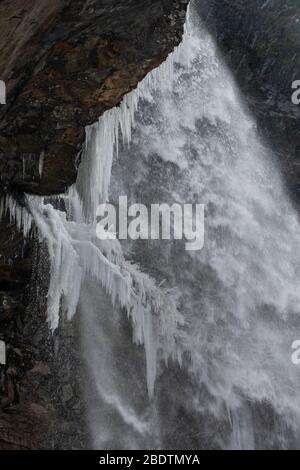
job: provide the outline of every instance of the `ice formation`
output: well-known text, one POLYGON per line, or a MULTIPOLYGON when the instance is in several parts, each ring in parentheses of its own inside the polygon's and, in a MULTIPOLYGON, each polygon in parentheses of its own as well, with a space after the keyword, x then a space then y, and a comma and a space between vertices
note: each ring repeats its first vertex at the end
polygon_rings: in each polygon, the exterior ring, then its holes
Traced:
POLYGON ((19 204, 12 196, 7 194, 1 197, 0 202, 0 220, 6 216, 8 216, 11 223, 15 223, 18 229, 23 232, 23 233, 26 238, 29 234, 33 224, 33 220, 32 216, 25 205, 19 204))
MULTIPOLYGON (((77 178, 76 187, 83 207, 83 211, 86 221, 94 221, 97 207, 101 203, 107 202, 109 190, 112 164, 114 155, 118 156, 118 147, 120 135, 122 137, 123 143, 130 144, 132 132, 135 122, 135 114, 141 97, 149 94, 149 90, 165 85, 167 86, 172 83, 174 68, 174 63, 180 52, 182 46, 182 42, 167 58, 159 67, 153 70, 138 84, 137 88, 126 95, 120 105, 107 111, 100 117, 98 122, 86 128, 86 140, 85 147, 77 178)), ((183 43, 188 34, 187 27, 185 28, 183 43)))
MULTIPOLYGON (((145 345, 147 365, 147 381, 150 395, 153 393, 156 370, 156 356, 158 348, 164 351, 165 361, 170 357, 180 360, 180 355, 175 357, 176 345, 176 334, 178 325, 183 323, 183 319, 176 307, 176 300, 174 294, 156 286, 155 281, 124 258, 119 242, 110 240, 101 241, 96 236, 96 225, 70 221, 65 213, 53 208, 52 204, 45 204, 41 200, 37 205, 35 199, 28 200, 28 206, 37 227, 40 238, 47 243, 51 266, 50 283, 48 294, 48 318, 53 331, 58 327, 61 310, 70 320, 75 314, 80 294, 81 285, 86 278, 99 283, 109 296, 113 304, 125 309, 132 322, 134 342, 145 345)), ((77 207, 78 215, 81 207, 77 207)))
MULTIPOLYGON (((175 293, 159 288, 153 279, 140 271, 138 267, 124 259, 119 241, 100 241, 96 236, 95 214, 99 204, 108 200, 112 164, 114 155, 118 155, 119 138, 122 137, 123 143, 130 144, 135 115, 140 97, 148 93, 148 89, 172 82, 174 62, 180 48, 177 48, 158 69, 154 70, 138 85, 137 89, 126 95, 120 105, 104 113, 95 124, 86 128, 86 142, 76 184, 69 191, 67 195, 61 197, 66 205, 66 213, 55 208, 50 202, 45 203, 43 198, 26 196, 21 206, 9 195, 0 202, 0 217, 9 212, 10 220, 15 222, 27 237, 33 225, 37 230, 39 239, 47 244, 50 262, 50 282, 47 297, 48 320, 53 331, 58 327, 61 312, 71 319, 75 313, 79 301, 81 286, 86 279, 92 279, 103 287, 113 304, 125 309, 131 321, 133 329, 133 338, 136 343, 144 345, 146 354, 148 392, 152 396, 156 377, 157 351, 161 350, 166 361, 171 357, 180 361, 181 357, 176 344, 179 339, 177 334, 178 326, 183 324, 183 318, 177 309, 175 293)), ((39 162, 39 174, 42 178, 44 158, 42 153, 39 162)))

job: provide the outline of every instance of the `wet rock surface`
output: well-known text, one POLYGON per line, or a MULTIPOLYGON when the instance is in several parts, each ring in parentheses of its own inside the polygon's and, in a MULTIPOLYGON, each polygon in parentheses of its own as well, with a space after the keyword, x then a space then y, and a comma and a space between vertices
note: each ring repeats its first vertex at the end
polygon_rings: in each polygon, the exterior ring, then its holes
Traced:
POLYGON ((77 320, 70 322, 62 319, 59 328, 55 333, 51 332, 47 320, 47 295, 49 276, 49 265, 46 246, 40 244, 33 238, 25 243, 19 238, 20 244, 14 247, 14 259, 10 265, 14 276, 20 263, 26 265, 27 270, 23 272, 22 286, 18 278, 16 286, 12 280, 9 289, 7 285, 0 292, 1 309, 0 322, 0 338, 6 344, 6 365, 0 365, 0 449, 37 449, 42 448, 75 449, 88 447, 88 438, 85 427, 85 413, 81 390, 85 372, 81 368, 81 357, 78 345, 77 320))

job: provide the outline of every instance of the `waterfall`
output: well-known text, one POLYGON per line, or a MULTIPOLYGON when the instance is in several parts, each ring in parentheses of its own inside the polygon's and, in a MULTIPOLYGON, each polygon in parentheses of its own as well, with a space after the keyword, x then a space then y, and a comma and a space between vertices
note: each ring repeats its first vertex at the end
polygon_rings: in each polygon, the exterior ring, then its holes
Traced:
POLYGON ((109 198, 117 203, 118 195, 127 194, 131 203, 204 203, 206 207, 205 246, 201 252, 187 253, 180 241, 138 241, 123 243, 123 250, 160 282, 176 290, 179 310, 185 322, 178 330, 176 346, 181 352, 182 366, 171 360, 166 365, 159 352, 156 390, 152 400, 148 400, 143 372, 145 367, 141 351, 130 342, 130 327, 120 312, 114 312, 106 305, 97 306, 98 293, 89 285, 84 288, 80 301, 83 335, 83 346, 93 386, 88 392, 89 416, 95 448, 160 448, 164 449, 187 448, 293 448, 299 436, 297 387, 300 379, 299 371, 290 361, 291 344, 299 328, 299 251, 300 231, 298 216, 288 199, 274 155, 262 139, 233 79, 210 36, 201 26, 193 25, 193 30, 185 39, 176 58, 172 82, 162 82, 158 90, 142 84, 130 149, 121 145, 118 159, 113 163, 109 198))
POLYGON ((185 33, 182 44, 159 69, 149 74, 136 90, 126 96, 119 107, 108 111, 94 125, 89 127, 77 181, 67 194, 57 199, 66 207, 59 211, 55 202, 28 196, 25 201, 26 210, 9 198, 1 202, 1 214, 8 212, 27 236, 34 222, 40 239, 47 242, 51 268, 48 298, 48 318, 52 331, 58 327, 61 314, 71 319, 79 311, 82 335, 82 349, 88 372, 86 395, 89 424, 95 449, 150 449, 253 448, 292 447, 299 436, 299 412, 297 390, 300 380, 300 372, 290 361, 290 346, 300 330, 299 314, 300 292, 298 288, 300 227, 298 217, 288 198, 272 151, 260 137, 256 125, 245 104, 210 35, 194 22, 185 33), (205 247, 199 252, 186 252, 183 241, 135 241, 99 240, 96 236, 95 212, 98 204, 110 200, 115 203, 122 194, 129 196, 131 202, 154 203, 200 203, 206 206, 205 247))

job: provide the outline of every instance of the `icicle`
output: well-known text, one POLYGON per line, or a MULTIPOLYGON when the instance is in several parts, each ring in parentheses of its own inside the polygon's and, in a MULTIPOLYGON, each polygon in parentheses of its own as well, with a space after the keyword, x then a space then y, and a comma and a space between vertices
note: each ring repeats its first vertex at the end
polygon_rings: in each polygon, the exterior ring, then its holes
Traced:
MULTIPOLYGON (((180 348, 177 347, 178 335, 178 325, 183 325, 183 318, 178 311, 174 294, 157 287, 154 280, 140 272, 138 268, 124 260, 119 242, 100 242, 91 239, 89 245, 86 241, 90 238, 86 234, 83 242, 83 233, 79 236, 77 223, 76 227, 69 224, 69 233, 72 233, 73 245, 80 257, 82 270, 85 276, 89 275, 100 282, 112 299, 113 305, 117 302, 126 309, 133 326, 133 335, 136 342, 145 346, 147 369, 147 382, 149 395, 152 396, 155 382, 158 350, 162 351, 166 362, 170 356, 181 364, 180 348)), ((168 86, 172 86, 174 66, 181 48, 179 45, 160 67, 150 72, 134 91, 125 96, 119 106, 104 113, 97 123, 86 128, 86 140, 85 149, 79 169, 76 187, 70 190, 69 195, 71 200, 69 208, 69 216, 74 217, 77 222, 94 222, 98 204, 108 201, 111 172, 114 154, 118 155, 119 133, 125 144, 130 145, 135 115, 140 97, 144 96, 154 88, 161 87, 164 82, 168 86)), ((185 27, 184 40, 188 33, 185 27)))
POLYGON ((0 219, 1 219, 8 215, 11 223, 15 223, 18 229, 23 232, 25 239, 29 235, 32 225, 33 220, 31 215, 28 211, 25 206, 21 206, 12 196, 8 195, 3 195, 0 200, 0 219))
POLYGON ((124 259, 120 245, 118 241, 102 241, 97 239, 94 224, 77 223, 67 220, 66 214, 54 209, 51 204, 44 205, 43 201, 32 198, 27 203, 37 226, 41 240, 45 240, 47 244, 51 266, 49 291, 47 296, 48 318, 52 331, 57 328, 59 321, 59 314, 61 307, 70 320, 75 313, 80 293, 80 287, 84 279, 91 278, 100 283, 114 304, 126 309, 133 326, 134 341, 145 346, 147 367, 147 380, 150 397, 153 393, 158 349, 163 351, 165 359, 171 357, 180 361, 177 345, 178 337, 178 325, 183 325, 183 319, 176 306, 176 300, 171 292, 164 291, 156 285, 154 280, 142 272, 135 266, 124 259))
POLYGON ((93 125, 86 128, 86 143, 85 150, 81 164, 79 168, 76 185, 79 196, 82 202, 84 215, 87 221, 91 221, 95 219, 96 210, 101 201, 107 201, 114 150, 119 138, 119 131, 121 131, 123 142, 130 143, 131 139, 131 131, 134 124, 134 116, 138 103, 138 95, 135 90, 125 97, 120 106, 107 111, 100 118, 98 122, 93 125))
MULTIPOLYGON (((137 88, 125 96, 119 106, 107 111, 100 117, 98 122, 86 128, 86 141, 81 163, 79 167, 76 185, 79 196, 82 202, 84 216, 87 221, 94 221, 98 205, 107 201, 109 190, 112 164, 115 150, 118 157, 118 144, 120 131, 123 142, 129 145, 131 141, 132 131, 134 124, 135 113, 138 107, 139 99, 147 93, 149 89, 161 87, 163 83, 171 85, 173 81, 174 64, 181 49, 181 45, 176 48, 158 68, 154 69, 138 84, 137 88)), ((185 27, 184 41, 187 34, 185 27)))

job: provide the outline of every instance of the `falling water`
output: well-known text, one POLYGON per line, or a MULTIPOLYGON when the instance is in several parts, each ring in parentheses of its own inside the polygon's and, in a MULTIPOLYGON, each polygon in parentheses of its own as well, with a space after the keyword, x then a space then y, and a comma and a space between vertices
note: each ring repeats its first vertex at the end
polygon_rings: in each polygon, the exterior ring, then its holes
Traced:
POLYGON ((195 449, 210 448, 295 448, 299 434, 299 413, 297 390, 300 380, 300 371, 290 362, 291 344, 300 331, 298 278, 300 267, 298 251, 300 229, 297 215, 289 201, 271 151, 259 137, 255 123, 245 106, 233 80, 212 40, 202 27, 193 24, 181 45, 162 68, 148 76, 135 91, 126 97, 120 107, 105 113, 95 125, 87 129, 87 142, 76 185, 64 198, 66 213, 41 199, 27 197, 27 211, 21 208, 10 198, 1 202, 1 213, 8 211, 27 235, 34 221, 41 239, 47 242, 51 265, 51 276, 48 297, 48 318, 52 329, 58 328, 60 315, 66 313, 70 319, 79 310, 82 335, 82 352, 86 360, 89 378, 86 387, 88 420, 95 448, 163 448, 195 449), (95 211, 98 204, 108 199, 115 203, 119 195, 127 195, 132 203, 198 203, 206 205, 205 246, 201 252, 187 252, 182 241, 137 241, 133 242, 101 241, 96 238, 95 211))

